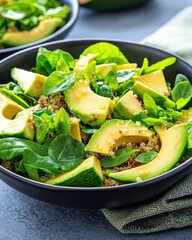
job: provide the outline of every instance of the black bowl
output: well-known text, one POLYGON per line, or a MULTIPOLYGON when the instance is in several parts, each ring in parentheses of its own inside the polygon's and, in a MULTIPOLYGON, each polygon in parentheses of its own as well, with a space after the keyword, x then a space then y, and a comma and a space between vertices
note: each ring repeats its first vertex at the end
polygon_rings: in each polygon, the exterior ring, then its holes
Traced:
MULTIPOLYGON (((140 182, 127 184, 119 186, 102 188, 100 187, 87 188, 83 187, 75 187, 53 186, 34 181, 18 175, 0 166, 0 179, 15 189, 25 194, 42 201, 71 208, 105 208, 120 207, 143 201, 156 196, 166 190, 192 171, 192 158, 166 173, 152 179, 140 182)), ((174 55, 174 54, 152 47, 136 43, 119 40, 101 39, 92 40, 92 39, 80 39, 75 40, 64 40, 40 45, 50 50, 62 49, 71 53, 74 57, 78 57, 81 52, 88 46, 96 42, 107 41, 117 45, 128 58, 132 62, 136 62, 140 65, 144 57, 147 57, 151 63, 174 55)), ((14 67, 20 67, 25 69, 29 69, 35 65, 35 58, 39 45, 28 49, 23 50, 8 57, 1 61, 0 66, 0 70, 1 82, 7 82, 11 80, 10 75, 10 70, 14 67)), ((177 57, 177 63, 165 70, 165 75, 166 79, 172 82, 177 74, 181 73, 185 75, 190 79, 192 75, 192 67, 181 58, 177 57)))
POLYGON ((80 6, 87 8, 93 9, 99 11, 115 11, 129 9, 141 6, 147 3, 152 0, 122 0, 124 1, 116 0, 93 0, 89 1, 87 0, 87 3, 85 3, 85 0, 79 0, 80 4, 80 6))
POLYGON ((19 46, 13 47, 9 47, 2 49, 0 49, 0 60, 9 55, 23 49, 34 46, 34 45, 41 44, 47 42, 58 40, 60 40, 67 36, 67 35, 70 31, 75 23, 77 19, 79 11, 79 7, 78 0, 62 0, 60 1, 64 4, 68 4, 71 8, 71 13, 68 19, 66 24, 55 32, 48 36, 40 40, 27 44, 19 46))

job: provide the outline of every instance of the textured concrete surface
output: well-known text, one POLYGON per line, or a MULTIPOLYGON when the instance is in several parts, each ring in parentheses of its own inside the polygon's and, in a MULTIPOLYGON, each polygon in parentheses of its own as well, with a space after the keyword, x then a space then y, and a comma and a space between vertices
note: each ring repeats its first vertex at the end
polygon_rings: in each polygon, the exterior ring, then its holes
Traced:
MULTIPOLYGON (((177 240, 192 239, 192 228, 175 229, 164 232, 144 235, 123 235, 111 226, 99 210, 92 210, 70 209, 60 207, 41 202, 26 196, 16 191, 0 181, 0 240, 77 240, 96 240, 101 240, 105 239, 116 240, 130 239, 139 240, 156 240, 160 239, 177 240)), ((140 8, 112 13, 100 13, 84 9, 80 9, 80 13, 79 18, 74 28, 67 38, 83 38, 87 37, 114 38, 124 39, 134 41, 139 41, 156 30, 173 16, 185 7, 192 4, 192 0, 179 1, 171 0, 155 0, 140 8)))

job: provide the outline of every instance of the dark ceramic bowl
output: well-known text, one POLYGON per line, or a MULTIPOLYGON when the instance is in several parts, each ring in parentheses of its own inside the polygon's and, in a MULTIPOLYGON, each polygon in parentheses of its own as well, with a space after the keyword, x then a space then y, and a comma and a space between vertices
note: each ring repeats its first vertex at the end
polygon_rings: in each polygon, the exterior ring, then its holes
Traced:
MULTIPOLYGON (((152 179, 140 182, 127 184, 119 186, 102 188, 100 187, 87 188, 83 187, 75 187, 53 186, 34 181, 18 175, 0 166, 0 179, 15 189, 25 194, 42 201, 66 207, 79 208, 106 208, 119 207, 143 201, 150 198, 154 197, 163 192, 187 175, 192 169, 192 158, 184 163, 166 173, 152 179)), ((123 41, 106 39, 97 39, 95 40, 87 39, 65 40, 40 45, 52 50, 57 49, 62 49, 71 53, 74 57, 78 57, 81 52, 88 46, 94 43, 102 41, 108 41, 118 46, 131 62, 136 62, 141 65, 143 58, 147 57, 151 63, 172 56, 173 54, 145 45, 123 41)), ((1 83, 10 81, 10 70, 14 67, 20 67, 25 69, 29 69, 35 65, 35 61, 38 45, 29 49, 26 49, 12 55, 3 60, 0 64, 0 69, 1 83)), ((172 83, 177 73, 181 73, 187 76, 192 82, 192 67, 178 56, 178 60, 176 64, 166 69, 165 73, 166 78, 172 83)))
POLYGON ((138 7, 143 5, 147 3, 152 0, 79 0, 80 4, 80 6, 87 8, 93 9, 99 11, 112 11, 123 10, 138 7))
POLYGON ((79 10, 79 5, 78 0, 62 0, 60 1, 64 4, 68 4, 71 8, 71 13, 68 19, 66 24, 55 32, 48 36, 42 39, 35 42, 19 46, 13 47, 9 47, 2 49, 0 49, 0 60, 9 55, 23 49, 34 46, 34 45, 41 44, 47 42, 58 40, 65 38, 72 28, 76 21, 78 16, 79 10))

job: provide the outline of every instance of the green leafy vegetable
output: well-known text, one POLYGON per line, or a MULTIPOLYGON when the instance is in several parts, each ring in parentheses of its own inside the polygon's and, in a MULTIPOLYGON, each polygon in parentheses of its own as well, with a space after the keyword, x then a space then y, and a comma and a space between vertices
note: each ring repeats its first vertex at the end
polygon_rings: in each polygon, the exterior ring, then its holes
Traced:
POLYGON ((122 71, 118 71, 117 74, 117 81, 120 83, 126 82, 128 80, 135 74, 136 70, 124 70, 122 71))
POLYGON ((75 83, 75 75, 73 72, 69 72, 69 73, 59 71, 55 71, 48 77, 44 84, 43 90, 43 94, 45 95, 52 94, 58 92, 62 92, 72 87, 75 83))
POLYGON ((49 148, 49 152, 48 152, 51 157, 55 157, 58 161, 62 170, 67 171, 71 170, 78 166, 81 162, 82 163, 85 158, 86 153, 84 144, 71 137, 70 135, 62 135, 64 134, 57 136, 51 143, 49 148))
POLYGON ((92 134, 96 132, 98 130, 94 128, 90 128, 90 127, 85 125, 79 124, 80 127, 83 132, 87 134, 92 134))
POLYGON ((112 63, 122 64, 129 63, 129 62, 122 52, 120 51, 118 47, 110 43, 106 42, 101 42, 99 43, 93 44, 85 49, 82 54, 83 55, 85 56, 90 53, 94 54, 97 53, 99 54, 98 59, 97 57, 96 62, 97 64, 112 63))
POLYGON ((113 99, 114 97, 114 96, 113 92, 109 86, 105 85, 100 85, 98 84, 96 93, 101 96, 113 99))
POLYGON ((61 107, 56 114, 55 121, 55 128, 58 134, 63 134, 67 135, 70 134, 71 125, 70 123, 70 119, 67 112, 66 111, 63 107, 61 107))
POLYGON ((158 112, 158 108, 155 101, 154 100, 149 94, 145 93, 144 92, 143 99, 144 105, 147 110, 148 110, 150 116, 155 117, 157 117, 158 112))
POLYGON ((101 159, 101 166, 106 167, 113 167, 118 166, 127 161, 133 153, 140 151, 137 149, 121 148, 123 149, 118 149, 115 153, 115 154, 112 158, 111 156, 107 156, 101 159))
POLYGON ((36 59, 36 67, 32 70, 43 75, 48 76, 53 72, 56 71, 61 71, 68 72, 72 69, 74 68, 75 61, 71 54, 68 53, 59 49, 53 50, 55 51, 50 51, 42 47, 38 49, 38 53, 36 59))
POLYGON ((135 161, 142 163, 147 163, 153 160, 158 154, 159 153, 155 152, 151 151, 152 152, 147 152, 139 154, 136 158, 135 161))
POLYGON ((175 57, 171 57, 164 59, 153 64, 144 69, 143 73, 141 74, 146 74, 154 71, 161 70, 165 69, 165 68, 174 64, 177 60, 175 57))

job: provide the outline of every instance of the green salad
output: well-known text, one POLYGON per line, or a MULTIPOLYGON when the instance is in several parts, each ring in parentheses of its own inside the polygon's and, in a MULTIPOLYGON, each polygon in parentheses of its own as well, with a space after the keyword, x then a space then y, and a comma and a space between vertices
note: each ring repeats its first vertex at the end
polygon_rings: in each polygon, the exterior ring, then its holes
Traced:
POLYGON ((52 51, 40 46, 36 58, 36 64, 30 71, 16 66, 11 70, 12 81, 5 84, 0 84, 0 164, 9 170, 28 178, 48 184, 84 187, 100 187, 113 186, 146 180, 160 175, 189 159, 192 155, 192 85, 188 77, 180 73, 176 75, 174 83, 171 85, 166 78, 163 70, 175 64, 177 57, 170 57, 151 64, 147 58, 142 59, 141 66, 130 61, 118 47, 108 42, 99 42, 86 48, 76 60, 69 52, 59 49, 52 51))
POLYGON ((61 2, 57 0, 1 0, 0 3, 0 49, 10 47, 18 46, 34 42, 39 40, 48 36, 63 26, 64 26, 68 19, 69 15, 71 11, 70 7, 66 4, 61 6, 61 2))

